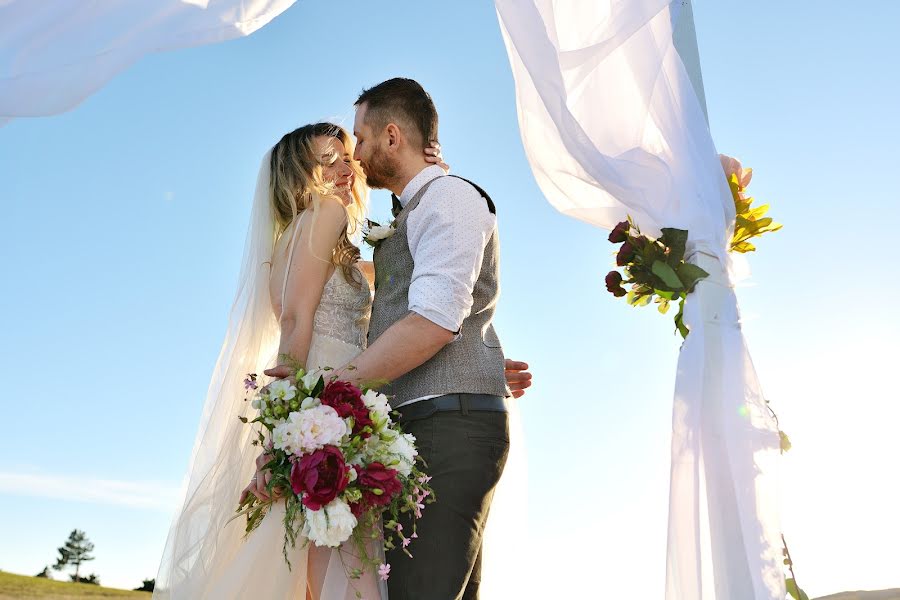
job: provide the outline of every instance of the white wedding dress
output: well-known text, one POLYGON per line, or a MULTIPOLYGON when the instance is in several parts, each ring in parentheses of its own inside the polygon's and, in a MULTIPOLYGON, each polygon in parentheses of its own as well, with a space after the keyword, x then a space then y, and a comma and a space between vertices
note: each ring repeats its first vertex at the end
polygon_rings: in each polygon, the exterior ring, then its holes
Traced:
MULTIPOLYGON (((316 600, 348 600, 357 598, 357 591, 367 600, 387 599, 386 585, 377 578, 370 567, 361 578, 351 580, 347 574, 348 567, 361 566, 351 558, 357 552, 348 541, 343 550, 315 547, 300 540, 288 553, 292 569, 287 568, 283 554, 285 503, 277 501, 261 523, 234 552, 217 560, 206 596, 212 599, 262 598, 269 600, 311 599, 316 600)), ((358 287, 348 283, 340 269, 336 269, 325 286, 314 319, 313 335, 306 364, 308 370, 344 366, 365 348, 371 305, 371 292, 362 275, 356 270, 362 285, 358 287)), ((301 214, 291 232, 291 227, 284 235, 291 234, 290 247, 280 287, 272 289, 274 313, 279 315, 283 310, 288 277, 303 214, 301 214)), ((243 530, 244 520, 238 519, 225 526, 243 530)), ((278 277, 277 271, 273 271, 272 278, 278 277)))
MULTIPOLYGON (((352 558, 356 551, 349 541, 343 549, 319 548, 300 539, 288 552, 291 568, 286 563, 283 555, 285 502, 276 502, 257 529, 245 536, 245 520, 240 518, 225 522, 236 506, 241 487, 248 481, 254 469, 252 461, 260 452, 250 445, 250 427, 244 425, 237 436, 226 436, 218 453, 241 455, 237 462, 217 464, 203 480, 213 479, 221 468, 240 472, 240 476, 229 475, 227 484, 208 494, 207 504, 189 499, 170 539, 170 545, 177 545, 181 539, 191 539, 191 520, 197 512, 206 533, 195 535, 193 544, 182 542, 182 546, 196 546, 198 550, 175 551, 171 566, 164 556, 165 586, 154 594, 155 598, 198 598, 220 600, 256 598, 268 600, 356 600, 358 591, 366 600, 387 600, 387 587, 369 568, 361 578, 350 579, 347 568, 362 566, 352 558), (178 554, 197 557, 179 561, 178 554)), ((314 319, 314 329, 306 365, 309 370, 344 366, 365 348, 372 299, 370 288, 355 266, 362 286, 354 286, 347 282, 338 267, 325 285, 314 319)), ((270 276, 257 279, 256 288, 268 283, 269 296, 267 322, 277 322, 283 308, 290 266, 298 240, 302 214, 285 233, 291 240, 283 270, 277 256, 272 255, 270 276)), ((254 347, 265 347, 273 354, 278 344, 269 342, 254 347)), ((263 361, 253 359, 256 363, 273 366, 276 357, 263 361)), ((275 342, 279 333, 276 326, 269 336, 275 342)), ((370 555, 377 551, 384 556, 378 547, 369 549, 370 555)))

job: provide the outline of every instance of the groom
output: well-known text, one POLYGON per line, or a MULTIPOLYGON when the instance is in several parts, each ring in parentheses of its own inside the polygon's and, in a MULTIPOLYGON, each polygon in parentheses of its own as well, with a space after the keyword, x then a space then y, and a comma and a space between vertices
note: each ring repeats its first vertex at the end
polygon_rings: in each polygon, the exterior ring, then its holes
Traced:
MULTIPOLYGON (((477 599, 479 594, 482 538, 495 486, 501 477, 508 452, 507 397, 513 394, 507 386, 504 355, 492 322, 499 294, 499 244, 494 203, 480 187, 423 161, 423 150, 438 137, 438 116, 430 95, 414 80, 394 78, 364 91, 357 100, 354 133, 357 139, 355 155, 365 172, 370 187, 392 190, 395 233, 378 243, 374 253, 376 281, 368 348, 339 377, 360 382, 383 380, 392 382, 383 392, 393 396, 392 406, 400 412, 404 431, 414 434, 437 498, 417 523, 418 535, 410 549, 415 558, 411 561, 400 549, 388 553, 390 600, 432 600, 477 599)), ((505 364, 515 371, 523 365, 505 364)))

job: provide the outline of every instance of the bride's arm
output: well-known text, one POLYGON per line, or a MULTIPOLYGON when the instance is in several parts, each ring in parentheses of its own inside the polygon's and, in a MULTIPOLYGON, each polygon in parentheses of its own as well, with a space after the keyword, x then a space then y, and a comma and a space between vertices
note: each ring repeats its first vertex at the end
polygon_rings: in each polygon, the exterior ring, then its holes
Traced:
POLYGON ((369 261, 363 261, 361 260, 357 262, 357 266, 371 286, 374 286, 375 276, 374 266, 373 262, 369 261))
POLYGON ((287 266, 290 271, 285 291, 281 320, 281 336, 279 346, 279 364, 287 364, 283 357, 288 356, 291 360, 305 366, 312 338, 314 317, 320 302, 325 285, 333 271, 332 256, 341 232, 346 228, 346 211, 336 198, 323 198, 317 211, 302 221, 291 264, 287 266))

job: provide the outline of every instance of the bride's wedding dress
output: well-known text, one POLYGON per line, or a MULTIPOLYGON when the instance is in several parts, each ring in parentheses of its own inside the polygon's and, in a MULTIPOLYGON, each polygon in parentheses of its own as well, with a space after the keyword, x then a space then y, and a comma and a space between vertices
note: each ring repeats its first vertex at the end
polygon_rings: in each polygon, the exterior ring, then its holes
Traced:
MULTIPOLYGON (((356 550, 349 541, 343 549, 318 548, 298 538, 295 548, 288 548, 289 569, 283 553, 285 502, 275 502, 259 526, 244 538, 245 521, 241 518, 223 524, 223 515, 232 514, 241 489, 222 485, 211 497, 212 508, 200 507, 211 516, 201 522, 212 521, 206 533, 196 536, 197 558, 185 571, 176 567, 165 571, 171 584, 154 596, 161 598, 202 598, 214 600, 257 598, 269 600, 356 600, 358 591, 366 600, 386 600, 387 587, 369 568, 358 580, 348 577, 348 568, 361 566, 354 558, 356 550)), ((370 289, 358 269, 354 268, 361 285, 351 285, 338 267, 327 282, 314 318, 314 327, 306 365, 308 370, 343 366, 365 349, 372 300, 370 289)), ((268 279, 271 302, 255 301, 258 308, 268 303, 267 323, 276 323, 283 309, 288 278, 291 262, 299 240, 301 214, 283 235, 290 235, 289 251, 282 275, 272 272, 268 279), (272 286, 276 277, 281 285, 277 289, 272 286)), ((229 444, 239 445, 234 451, 241 455, 240 466, 230 468, 242 471, 240 479, 232 477, 232 486, 245 484, 253 470, 252 460, 260 452, 250 445, 249 427, 244 426, 244 433, 224 438, 219 453, 227 453, 229 444)), ((178 538, 189 537, 189 525, 177 528, 178 538)), ((185 510, 180 520, 185 521, 201 510, 185 510)), ((274 365, 277 357, 271 356, 264 362, 254 359, 259 364, 274 365)), ((268 336, 276 340, 279 333, 276 325, 268 336)), ((215 479, 215 469, 203 479, 215 479)), ((270 342, 267 347, 273 352, 277 345, 270 342)), ((370 555, 376 551, 383 555, 380 548, 371 548, 370 555)), ((256 287, 262 287, 263 280, 259 277, 256 287)))
MULTIPOLYGON (((287 554, 292 567, 289 571, 282 552, 284 539, 284 502, 276 502, 260 525, 231 556, 223 556, 212 573, 207 597, 214 599, 241 598, 336 600, 355 599, 357 590, 368 600, 387 598, 386 587, 370 569, 359 579, 351 580, 347 574, 348 567, 354 566, 352 556, 356 551, 349 542, 342 553, 337 549, 317 548, 300 540, 287 554)), ((340 269, 336 269, 325 286, 314 319, 313 334, 306 364, 308 371, 345 365, 365 348, 371 304, 371 292, 357 269, 357 275, 362 285, 358 287, 348 283, 340 269)), ((287 282, 300 228, 301 214, 291 235, 291 242, 280 291, 281 302, 272 306, 277 314, 283 311, 287 282)), ((226 526, 243 529, 243 520, 238 519, 226 526)))

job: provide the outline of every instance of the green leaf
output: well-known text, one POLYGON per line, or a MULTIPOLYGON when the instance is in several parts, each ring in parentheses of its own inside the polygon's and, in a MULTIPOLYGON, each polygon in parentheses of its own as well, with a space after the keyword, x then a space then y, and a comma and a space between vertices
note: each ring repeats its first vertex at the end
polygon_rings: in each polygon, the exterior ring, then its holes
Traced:
POLYGON ((684 286, 673 268, 664 262, 658 260, 653 263, 651 268, 652 272, 657 276, 670 288, 676 290, 683 289, 684 286))
POLYGON ((769 205, 762 205, 746 213, 747 218, 753 220, 758 219, 765 215, 769 208, 769 205))
POLYGON ((787 578, 785 581, 787 593, 795 600, 809 600, 808 595, 801 589, 797 585, 793 578, 787 578))
POLYGON ((685 298, 686 297, 682 296, 679 302, 679 309, 674 319, 676 327, 677 332, 680 333, 683 339, 685 339, 690 331, 684 323, 683 318, 685 298))
POLYGON ((667 262, 671 266, 675 266, 683 260, 688 236, 688 231, 674 228, 661 228, 662 234, 660 241, 664 244, 669 247, 670 251, 667 262))
POLYGON ((310 393, 310 396, 316 398, 320 396, 325 387, 324 377, 320 376, 310 393))
POLYGON ((696 265, 689 263, 682 263, 678 268, 677 275, 683 283, 684 288, 688 290, 688 292, 692 291, 698 280, 708 277, 709 275, 706 271, 696 265))
POLYGON ((741 241, 740 243, 734 244, 730 250, 741 253, 753 252, 757 249, 752 243, 745 241, 741 241))
POLYGON ((662 314, 666 314, 670 307, 670 302, 665 299, 658 299, 658 305, 659 303, 658 311, 662 314))
POLYGON ((643 295, 638 297, 634 303, 633 306, 637 307, 641 307, 646 306, 651 303, 653 296, 649 294, 647 295, 643 295))
POLYGON ((780 449, 782 454, 789 451, 792 447, 792 443, 787 435, 784 431, 779 430, 780 444, 780 449))
POLYGON ((680 294, 680 292, 675 292, 675 291, 655 289, 654 292, 663 299, 671 301, 677 298, 680 294))

